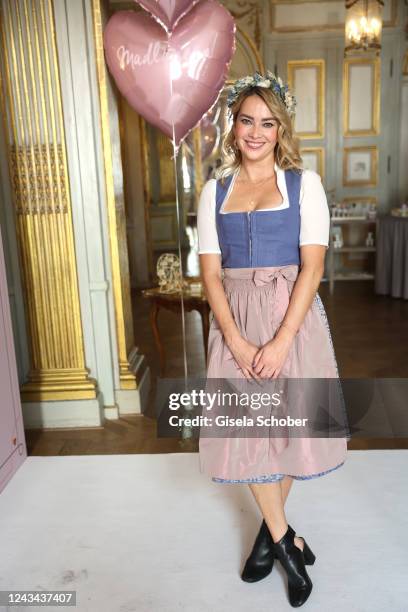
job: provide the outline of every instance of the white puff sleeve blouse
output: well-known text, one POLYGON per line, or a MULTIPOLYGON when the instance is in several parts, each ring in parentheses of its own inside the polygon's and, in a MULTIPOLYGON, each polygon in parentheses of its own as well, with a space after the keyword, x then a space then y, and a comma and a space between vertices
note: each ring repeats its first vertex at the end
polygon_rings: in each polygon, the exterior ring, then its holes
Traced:
MULTIPOLYGON (((326 195, 319 174, 312 170, 303 170, 302 175, 300 193, 300 230, 299 245, 317 244, 324 245, 328 248, 330 227, 330 215, 326 195)), ((218 238, 215 215, 216 179, 210 179, 203 187, 199 200, 197 214, 198 248, 198 254, 212 253, 221 254, 218 238)), ((289 207, 289 203, 284 171, 275 164, 275 169, 277 173, 277 183, 279 190, 283 197, 283 203, 273 209, 264 209, 257 214, 261 214, 265 211, 280 210, 289 207)), ((225 199, 220 212, 228 198, 233 186, 234 177, 231 182, 225 199)))

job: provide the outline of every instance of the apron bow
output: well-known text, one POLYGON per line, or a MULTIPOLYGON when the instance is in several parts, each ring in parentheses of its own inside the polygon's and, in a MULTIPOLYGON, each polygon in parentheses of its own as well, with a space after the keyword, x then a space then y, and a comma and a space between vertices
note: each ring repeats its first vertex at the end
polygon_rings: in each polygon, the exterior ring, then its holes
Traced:
POLYGON ((256 286, 261 286, 274 282, 274 307, 272 311, 273 323, 274 330, 279 326, 285 315, 289 304, 290 294, 298 275, 298 270, 297 266, 289 266, 282 268, 278 268, 274 270, 267 270, 257 269, 254 273, 253 280, 256 286))

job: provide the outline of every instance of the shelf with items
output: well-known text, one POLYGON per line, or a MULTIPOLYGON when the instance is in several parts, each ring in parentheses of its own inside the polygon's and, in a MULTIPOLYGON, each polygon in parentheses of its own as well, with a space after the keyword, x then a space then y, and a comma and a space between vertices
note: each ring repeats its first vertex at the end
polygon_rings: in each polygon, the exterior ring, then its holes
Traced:
POLYGON ((334 290, 334 282, 342 280, 370 280, 374 278, 375 264, 372 260, 371 253, 376 253, 377 210, 374 201, 370 198, 363 202, 351 201, 341 204, 333 203, 331 207, 330 226, 330 241, 326 277, 329 282, 331 295, 334 290))
POLYGON ((375 221, 377 217, 377 203, 375 198, 371 197, 363 196, 364 197, 346 198, 340 203, 332 202, 330 206, 330 214, 333 221, 339 222, 352 220, 353 221, 361 221, 366 222, 375 221))

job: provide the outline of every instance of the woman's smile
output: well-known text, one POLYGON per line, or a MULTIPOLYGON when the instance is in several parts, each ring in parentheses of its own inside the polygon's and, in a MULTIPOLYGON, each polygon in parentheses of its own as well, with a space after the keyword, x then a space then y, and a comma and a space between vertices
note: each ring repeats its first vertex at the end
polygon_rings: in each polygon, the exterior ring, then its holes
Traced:
POLYGON ((259 149, 266 143, 262 142, 255 142, 247 140, 245 140, 245 144, 246 144, 248 148, 255 150, 259 149))

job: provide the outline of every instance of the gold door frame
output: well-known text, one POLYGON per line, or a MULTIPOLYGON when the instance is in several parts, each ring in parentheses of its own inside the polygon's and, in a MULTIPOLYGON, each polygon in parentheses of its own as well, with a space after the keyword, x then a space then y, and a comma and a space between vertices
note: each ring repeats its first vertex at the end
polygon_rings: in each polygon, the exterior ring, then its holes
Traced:
POLYGON ((94 41, 100 108, 100 123, 103 149, 104 171, 105 184, 108 218, 113 289, 119 365, 120 388, 126 390, 138 388, 137 380, 129 361, 130 355, 136 354, 133 344, 133 326, 131 306, 129 270, 121 270, 119 241, 120 221, 117 216, 113 177, 112 152, 110 130, 107 83, 107 72, 104 55, 101 5, 101 0, 92 0, 92 10, 94 34, 94 41))

